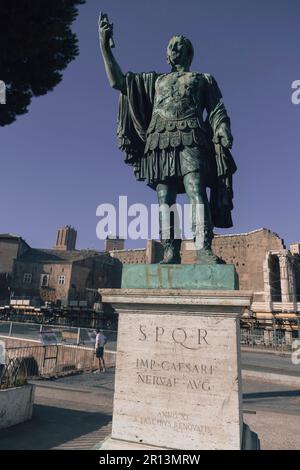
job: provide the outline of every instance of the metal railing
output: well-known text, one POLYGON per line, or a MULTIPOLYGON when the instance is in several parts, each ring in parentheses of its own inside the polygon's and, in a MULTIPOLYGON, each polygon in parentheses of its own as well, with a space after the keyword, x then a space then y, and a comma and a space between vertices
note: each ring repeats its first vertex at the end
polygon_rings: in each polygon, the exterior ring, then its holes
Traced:
MULTIPOLYGON (((33 323, 28 323, 8 321, 0 321, 0 336, 14 337, 36 341, 40 341, 41 337, 41 333, 49 331, 54 332, 57 338, 57 342, 60 344, 79 345, 94 346, 95 338, 95 329, 78 327, 73 327, 52 325, 48 325, 33 323)), ((113 330, 102 330, 108 341, 108 346, 110 350, 116 350, 117 331, 113 330)))
MULTIPOLYGON (((33 323, 6 322, 0 321, 0 336, 17 338, 39 342, 41 341, 41 332, 54 332, 56 336, 58 345, 62 345, 85 346, 93 348, 95 343, 95 330, 86 328, 52 326, 33 323)), ((292 340, 298 338, 297 331, 291 333, 289 342, 284 329, 280 329, 278 325, 269 331, 262 328, 249 327, 244 327, 242 322, 241 333, 241 345, 253 348, 262 348, 270 350, 292 351, 292 340)), ((102 330, 108 341, 106 349, 116 352, 117 338, 117 331, 113 330, 102 330)))
POLYGON ((21 323, 32 323, 50 325, 64 326, 77 327, 92 328, 115 329, 116 327, 117 317, 118 316, 92 310, 87 311, 83 309, 67 310, 59 309, 35 311, 34 306, 30 309, 25 307, 18 308, 7 307, 0 309, 0 321, 9 321, 21 323))
MULTIPOLYGON (((14 364, 15 368, 18 368, 26 379, 39 377, 46 378, 67 375, 71 373, 86 372, 95 370, 98 366, 98 361, 95 355, 94 348, 90 348, 70 345, 66 346, 60 345, 38 346, 14 347, 10 347, 6 349, 6 363, 4 366, 6 377, 10 365, 14 364)), ((3 377, 5 375, 3 370, 3 377)), ((12 366, 10 368, 12 371, 12 366)))
POLYGON ((261 349, 278 351, 287 352, 293 352, 293 339, 299 338, 295 335, 291 337, 291 341, 287 342, 284 334, 284 330, 263 330, 259 333, 254 333, 249 329, 241 328, 241 346, 249 347, 255 349, 261 349))

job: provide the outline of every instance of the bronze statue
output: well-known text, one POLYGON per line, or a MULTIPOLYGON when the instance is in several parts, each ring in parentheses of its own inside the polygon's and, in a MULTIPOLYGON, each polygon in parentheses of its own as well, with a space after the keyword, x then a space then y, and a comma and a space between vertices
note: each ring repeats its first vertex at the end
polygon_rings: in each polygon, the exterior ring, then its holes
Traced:
POLYGON ((100 14, 99 25, 100 45, 106 71, 110 85, 121 92, 119 105, 118 126, 119 147, 125 153, 125 163, 133 165, 136 178, 146 182, 150 187, 156 190, 160 207, 160 235, 164 250, 163 264, 180 263, 180 247, 181 241, 174 236, 174 219, 170 219, 167 234, 165 228, 163 207, 175 204, 177 194, 186 192, 192 207, 192 229, 195 241, 202 230, 203 245, 197 247, 197 259, 199 263, 215 263, 219 261, 212 251, 213 227, 227 228, 232 226, 231 211, 233 207, 232 175, 237 170, 230 151, 233 139, 231 134, 229 118, 222 100, 222 96, 216 81, 210 74, 189 71, 195 52, 190 41, 185 36, 175 36, 171 39, 167 48, 167 60, 171 67, 171 72, 163 74, 153 72, 136 74, 130 72, 124 75, 114 57, 111 49, 114 45, 113 38, 113 25, 109 23, 107 15, 100 14), (195 215, 200 204, 204 208, 202 221, 195 215), (210 187, 210 202, 207 196, 207 187, 210 187), (203 120, 203 113, 206 109, 208 118, 203 120))

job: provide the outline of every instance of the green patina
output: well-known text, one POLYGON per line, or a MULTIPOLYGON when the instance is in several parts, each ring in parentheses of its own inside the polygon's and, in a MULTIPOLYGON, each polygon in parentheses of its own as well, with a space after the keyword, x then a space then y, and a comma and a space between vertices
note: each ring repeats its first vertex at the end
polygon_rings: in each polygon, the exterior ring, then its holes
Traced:
POLYGON ((203 265, 199 264, 187 265, 166 265, 152 264, 138 265, 124 264, 122 274, 122 283, 121 287, 124 289, 134 288, 139 289, 191 289, 208 290, 234 290, 238 289, 238 281, 234 265, 203 265))
POLYGON ((232 176, 237 169, 230 151, 233 140, 230 127, 230 120, 223 102, 221 92, 214 77, 209 74, 190 70, 194 53, 194 49, 190 40, 184 36, 174 36, 170 41, 167 48, 167 60, 170 66, 169 73, 148 72, 144 73, 123 73, 112 52, 114 46, 113 33, 113 24, 109 22, 107 15, 102 13, 99 19, 99 34, 101 51, 108 79, 111 86, 120 92, 118 123, 118 131, 119 148, 124 152, 125 163, 133 166, 135 177, 156 191, 160 210, 159 216, 160 236, 164 252, 163 264, 180 264, 180 242, 174 217, 165 208, 171 209, 176 201, 177 194, 187 193, 191 210, 191 227, 196 245, 197 263, 205 265, 220 263, 218 258, 212 251, 213 227, 228 228, 232 226, 231 212, 233 208, 232 176), (210 199, 208 200, 207 188, 210 188, 210 199))

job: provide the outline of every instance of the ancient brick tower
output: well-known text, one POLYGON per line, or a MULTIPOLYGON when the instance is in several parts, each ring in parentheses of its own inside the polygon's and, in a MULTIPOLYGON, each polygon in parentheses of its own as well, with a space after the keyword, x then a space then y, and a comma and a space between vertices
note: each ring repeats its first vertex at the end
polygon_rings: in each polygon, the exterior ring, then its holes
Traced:
POLYGON ((76 245, 77 231, 72 227, 68 225, 63 228, 58 229, 57 232, 56 244, 53 248, 53 249, 58 250, 71 251, 75 250, 76 245))

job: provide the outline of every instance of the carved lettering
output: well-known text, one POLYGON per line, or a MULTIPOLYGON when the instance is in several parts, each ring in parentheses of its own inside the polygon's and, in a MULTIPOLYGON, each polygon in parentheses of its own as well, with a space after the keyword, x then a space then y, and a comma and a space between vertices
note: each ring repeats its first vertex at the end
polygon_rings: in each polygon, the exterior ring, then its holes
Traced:
POLYGON ((161 342, 162 340, 171 341, 174 343, 187 349, 195 350, 199 348, 204 345, 209 345, 207 338, 209 332, 205 329, 197 328, 193 329, 185 328, 180 327, 172 329, 165 329, 164 327, 158 326, 151 330, 147 330, 145 325, 139 325, 139 341, 144 341, 148 340, 150 341, 161 342))
POLYGON ((172 337, 175 343, 180 344, 185 347, 184 344, 187 339, 187 335, 186 331, 182 328, 176 328, 172 333, 172 337))
POLYGON ((147 385, 151 385, 164 386, 173 388, 177 386, 179 382, 179 379, 175 377, 155 376, 156 375, 142 374, 138 373, 138 383, 142 383, 147 385))
POLYGON ((136 358, 136 369, 149 369, 152 371, 161 371, 181 373, 187 373, 201 375, 213 375, 213 366, 206 364, 196 364, 181 362, 176 363, 165 360, 161 362, 151 359, 136 358))
POLYGON ((198 390, 200 389, 204 391, 210 391, 210 386, 208 382, 207 381, 203 382, 199 380, 196 380, 192 379, 194 380, 189 380, 187 384, 187 389, 198 390))
POLYGON ((158 342, 158 339, 160 335, 161 337, 164 333, 164 328, 160 327, 156 327, 156 342, 158 342))
POLYGON ((206 339, 207 334, 207 330, 203 329, 198 329, 198 342, 199 346, 201 344, 201 340, 205 341, 206 344, 208 344, 207 340, 206 339))
POLYGON ((196 432, 202 434, 211 434, 214 432, 213 428, 206 425, 202 425, 197 423, 191 423, 188 415, 186 414, 174 411, 164 411, 159 412, 158 416, 150 417, 140 416, 142 417, 137 418, 140 423, 144 425, 150 425, 159 426, 165 428, 171 429, 180 433, 188 431, 196 432))
POLYGON ((141 325, 139 327, 140 333, 142 333, 143 337, 141 337, 140 336, 139 341, 145 341, 147 337, 144 331, 143 332, 143 328, 145 328, 145 326, 141 325))

